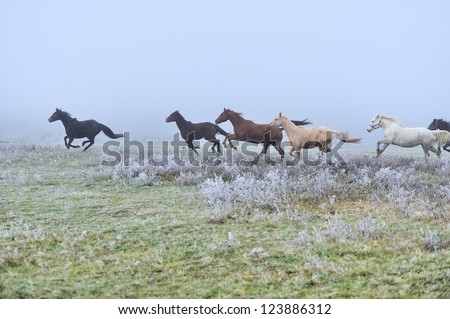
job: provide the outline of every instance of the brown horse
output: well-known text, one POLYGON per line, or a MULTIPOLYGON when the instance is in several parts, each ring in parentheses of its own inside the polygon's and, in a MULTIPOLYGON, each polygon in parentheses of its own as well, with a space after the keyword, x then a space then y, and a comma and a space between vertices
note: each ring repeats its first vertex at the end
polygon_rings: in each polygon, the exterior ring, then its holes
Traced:
POLYGON ((215 151, 216 146, 219 153, 221 153, 220 144, 220 140, 216 139, 215 135, 218 133, 222 135, 227 136, 228 133, 221 128, 219 126, 209 122, 195 123, 186 120, 179 112, 180 111, 175 111, 167 117, 166 122, 176 122, 177 125, 180 131, 181 135, 188 145, 188 147, 198 154, 193 144, 193 141, 203 139, 207 140, 213 143, 212 150, 213 154, 215 151))
MULTIPOLYGON (((236 140, 249 142, 257 144, 263 143, 263 150, 259 155, 266 154, 267 150, 270 145, 273 145, 280 155, 284 158, 284 151, 281 146, 281 143, 283 136, 281 128, 274 126, 269 128, 267 124, 257 124, 252 121, 243 118, 241 113, 236 112, 229 109, 224 108, 224 110, 214 122, 217 124, 224 122, 228 120, 231 122, 234 128, 234 133, 227 135, 222 143, 226 148, 226 141, 228 140, 230 147, 236 148, 231 141, 236 140)), ((306 119, 302 121, 295 121, 295 125, 303 125, 312 124, 306 119)))

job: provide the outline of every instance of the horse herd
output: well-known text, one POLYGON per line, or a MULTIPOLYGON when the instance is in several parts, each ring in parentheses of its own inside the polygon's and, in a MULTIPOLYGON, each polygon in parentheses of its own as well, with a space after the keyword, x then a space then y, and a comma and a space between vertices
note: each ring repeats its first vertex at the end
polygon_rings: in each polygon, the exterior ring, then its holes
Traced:
MULTIPOLYGON (((189 148, 198 154, 192 141, 204 139, 213 143, 212 152, 221 152, 220 142, 216 137, 217 132, 225 137, 223 143, 225 148, 228 140, 228 145, 236 149, 232 142, 235 140, 249 142, 257 144, 263 144, 263 149, 260 155, 265 154, 271 144, 283 158, 285 154, 281 144, 283 136, 282 131, 284 130, 290 141, 291 145, 290 155, 293 156, 295 152, 297 156, 301 160, 301 150, 318 147, 323 154, 331 151, 330 146, 334 137, 345 143, 359 143, 362 138, 350 138, 346 132, 339 131, 323 126, 308 128, 304 126, 312 123, 307 119, 301 121, 289 119, 281 113, 268 124, 257 124, 242 117, 242 114, 229 109, 224 108, 223 112, 219 115, 214 124, 210 122, 194 123, 186 120, 177 110, 167 117, 166 122, 175 122, 179 129, 182 137, 186 142, 189 148), (217 125, 226 121, 230 121, 234 129, 234 133, 228 133, 217 125)), ((397 121, 394 117, 383 114, 377 114, 372 120, 367 129, 368 133, 381 127, 384 131, 384 138, 377 142, 377 157, 379 157, 390 144, 405 147, 412 147, 421 145, 426 158, 430 155, 429 150, 439 157, 441 152, 441 146, 450 153, 450 123, 441 119, 434 119, 428 128, 419 127, 413 128, 406 127, 397 121)), ((89 143, 83 150, 85 151, 94 144, 95 136, 102 131, 109 137, 114 139, 123 137, 123 134, 115 134, 109 127, 94 120, 79 121, 67 112, 57 108, 48 121, 53 122, 61 119, 66 131, 64 141, 67 148, 79 148, 79 145, 72 145, 73 140, 77 138, 87 138, 81 145, 89 143)))

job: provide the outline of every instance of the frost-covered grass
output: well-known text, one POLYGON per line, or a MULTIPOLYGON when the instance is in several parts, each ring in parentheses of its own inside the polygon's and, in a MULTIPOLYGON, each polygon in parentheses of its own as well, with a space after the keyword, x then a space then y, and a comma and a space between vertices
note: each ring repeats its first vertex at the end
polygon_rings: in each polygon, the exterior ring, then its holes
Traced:
POLYGON ((441 160, 407 156, 387 156, 377 160, 371 155, 344 155, 347 165, 283 165, 277 157, 277 165, 257 164, 251 166, 239 152, 231 154, 232 163, 224 157, 211 158, 199 165, 192 165, 184 149, 181 154, 182 166, 175 163, 174 155, 169 153, 167 164, 162 166, 138 165, 138 154, 132 154, 129 166, 102 166, 101 162, 107 158, 97 146, 86 152, 66 149, 59 145, 1 145, 0 151, 0 298, 136 298, 157 297, 242 298, 246 297, 301 298, 449 298, 450 222, 450 158, 446 153, 441 160))

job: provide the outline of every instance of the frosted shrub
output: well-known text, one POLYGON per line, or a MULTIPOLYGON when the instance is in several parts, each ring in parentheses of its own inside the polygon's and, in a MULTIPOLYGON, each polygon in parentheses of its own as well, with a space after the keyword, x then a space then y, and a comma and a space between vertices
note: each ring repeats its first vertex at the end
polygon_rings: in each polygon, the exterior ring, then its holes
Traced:
POLYGON ((141 186, 146 186, 159 185, 161 181, 159 177, 157 176, 155 167, 151 166, 139 166, 136 161, 133 165, 127 166, 118 166, 107 169, 108 174, 113 181, 117 183, 121 182, 128 185, 141 186))
POLYGON ((444 203, 450 203, 450 182, 449 182, 445 185, 440 185, 437 191, 436 192, 436 196, 441 199, 444 203))
POLYGON ((357 190, 364 190, 371 186, 372 182, 372 179, 369 174, 370 170, 366 168, 361 168, 356 172, 350 173, 349 176, 350 180, 353 182, 352 186, 357 188, 357 190))
POLYGON ((443 247, 441 239, 437 231, 433 230, 433 231, 428 228, 427 231, 423 232, 424 239, 425 245, 425 249, 432 252, 435 251, 442 249, 443 247))
POLYGON ((160 179, 156 176, 148 172, 143 171, 141 172, 140 172, 138 176, 133 178, 131 183, 134 185, 139 186, 146 186, 159 185, 160 183, 160 179))
POLYGON ((421 183, 418 181, 413 168, 409 168, 398 170, 398 171, 388 167, 385 167, 376 172, 373 178, 373 185, 376 189, 397 188, 401 186, 406 187, 404 186, 413 185, 416 183, 421 183))
POLYGON ((187 171, 189 172, 180 172, 179 176, 175 178, 177 183, 179 185, 187 186, 185 185, 197 185, 201 182, 203 182, 205 178, 205 174, 202 172, 193 172, 187 171))
POLYGON ((313 245, 322 243, 325 239, 324 233, 320 230, 316 228, 311 229, 313 230, 307 231, 309 230, 304 230, 300 232, 299 233, 295 239, 290 243, 296 247, 301 248, 311 246, 313 245))
POLYGON ((9 178, 9 183, 14 184, 20 185, 22 184, 26 184, 29 180, 28 178, 23 171, 20 171, 17 175, 13 176, 10 175, 9 178))
POLYGON ((225 184, 222 178, 218 177, 213 178, 209 178, 204 182, 200 186, 200 192, 206 202, 212 209, 214 213, 218 213, 222 211, 229 211, 233 207, 232 200, 232 195, 229 191, 229 185, 225 184))
POLYGON ((17 241, 31 240, 36 241, 41 241, 45 239, 46 235, 45 231, 39 228, 35 228, 30 224, 24 220, 20 220, 16 221, 12 221, 4 224, 0 226, 0 238, 17 241))
POLYGON ((256 247, 254 248, 249 251, 249 255, 251 255, 257 257, 261 257, 265 255, 266 254, 264 249, 261 247, 256 247))
POLYGON ((351 239, 355 239, 357 237, 356 236, 352 227, 343 219, 338 215, 336 215, 328 220, 328 224, 327 237, 339 242, 344 242, 351 239))
POLYGON ((42 184, 46 181, 44 179, 40 174, 36 173, 33 176, 34 179, 37 183, 42 184))
POLYGON ((366 217, 360 219, 356 221, 355 227, 358 237, 364 238, 366 240, 376 239, 381 238, 383 234, 387 231, 387 223, 383 221, 379 222, 376 218, 372 217, 366 217))
POLYGON ((416 201, 417 195, 414 190, 408 190, 400 186, 396 186, 391 188, 387 194, 387 199, 388 197, 389 202, 394 209, 394 211, 402 214, 406 216, 411 216, 411 210, 414 209, 414 204, 416 201))

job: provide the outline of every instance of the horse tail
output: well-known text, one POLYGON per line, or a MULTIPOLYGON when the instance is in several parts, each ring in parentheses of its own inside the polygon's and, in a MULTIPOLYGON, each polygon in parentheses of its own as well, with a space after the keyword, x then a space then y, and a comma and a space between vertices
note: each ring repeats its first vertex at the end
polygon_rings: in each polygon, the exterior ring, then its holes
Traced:
POLYGON ((104 134, 109 137, 115 139, 120 138, 124 136, 123 134, 116 134, 108 127, 107 126, 100 123, 99 124, 99 125, 104 134))
POLYGON ((216 125, 215 124, 216 132, 217 133, 218 133, 224 136, 226 136, 230 134, 228 133, 221 128, 220 126, 216 125))
POLYGON ((450 132, 443 130, 437 130, 432 132, 433 136, 434 135, 439 146, 448 143, 446 142, 450 142, 450 132))
POLYGON ((361 140, 361 138, 350 138, 347 132, 335 131, 333 131, 336 137, 340 140, 345 143, 359 143, 361 140))

